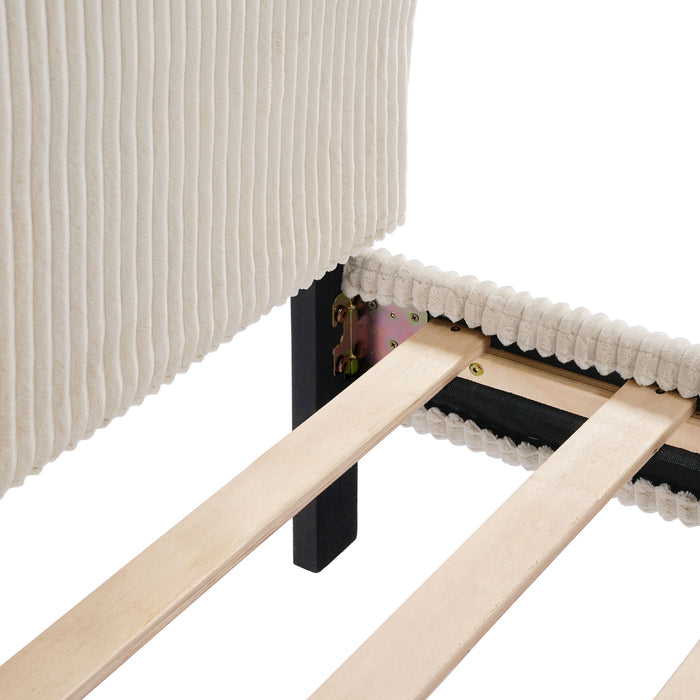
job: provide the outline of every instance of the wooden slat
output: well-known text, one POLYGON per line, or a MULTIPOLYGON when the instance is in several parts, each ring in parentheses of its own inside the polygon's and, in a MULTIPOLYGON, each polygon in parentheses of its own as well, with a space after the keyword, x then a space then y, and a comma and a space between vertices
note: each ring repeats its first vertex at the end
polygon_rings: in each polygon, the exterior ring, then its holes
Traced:
POLYGON ((82 601, 0 668, 0 695, 4 700, 38 698, 76 698, 84 696, 128 657, 311 500, 451 379, 486 347, 488 340, 473 331, 451 332, 449 322, 432 321, 264 455, 82 601))
MULTIPOLYGON (((504 391, 587 418, 600 408, 619 389, 616 385, 579 374, 490 347, 478 361, 484 371, 482 375, 476 376, 467 370, 460 373, 460 377, 486 386, 504 391)), ((669 445, 700 453, 700 414, 696 412, 668 438, 669 445)))
POLYGON ((700 642, 698 642, 660 692, 656 697, 656 700, 697 700, 700 696, 700 642))
POLYGON ((654 389, 627 383, 556 452, 337 670, 313 696, 314 700, 352 698, 367 700, 400 700, 427 697, 503 613, 682 422, 686 420, 694 408, 694 401, 683 399, 677 393, 656 394, 654 389))

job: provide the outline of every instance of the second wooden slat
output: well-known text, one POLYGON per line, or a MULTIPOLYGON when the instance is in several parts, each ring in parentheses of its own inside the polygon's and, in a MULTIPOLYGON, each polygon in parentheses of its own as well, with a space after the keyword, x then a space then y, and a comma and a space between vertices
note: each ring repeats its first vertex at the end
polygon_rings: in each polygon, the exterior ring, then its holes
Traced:
POLYGON ((685 659, 657 696, 655 700, 697 700, 700 696, 700 642, 698 642, 685 659))
POLYGON ((657 394, 653 388, 627 383, 542 465, 312 696, 315 700, 409 700, 427 697, 507 609, 620 488, 694 411, 694 401, 684 399, 675 393, 657 394))

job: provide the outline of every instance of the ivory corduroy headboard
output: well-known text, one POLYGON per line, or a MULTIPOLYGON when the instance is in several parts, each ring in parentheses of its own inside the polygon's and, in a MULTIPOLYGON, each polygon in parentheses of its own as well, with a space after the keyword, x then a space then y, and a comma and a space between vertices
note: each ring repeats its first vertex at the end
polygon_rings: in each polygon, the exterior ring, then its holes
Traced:
POLYGON ((412 0, 317 0, 143 3, 132 0, 107 0, 85 3, 7 2, 0 18, 0 272, 0 494, 114 418, 266 312, 402 222, 405 205, 405 115, 412 0))

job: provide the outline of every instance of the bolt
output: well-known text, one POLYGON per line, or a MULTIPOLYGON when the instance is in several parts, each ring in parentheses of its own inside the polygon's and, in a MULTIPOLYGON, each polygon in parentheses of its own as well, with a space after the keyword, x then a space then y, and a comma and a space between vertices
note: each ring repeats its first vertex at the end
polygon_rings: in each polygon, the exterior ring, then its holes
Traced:
POLYGON ((348 317, 348 309, 343 305, 339 305, 335 310, 335 318, 337 323, 343 323, 348 317))
POLYGON ((411 322, 413 323, 417 323, 420 319, 419 315, 415 313, 411 313, 409 317, 411 322))
POLYGON ((347 364, 345 374, 354 375, 359 371, 359 361, 358 357, 351 353, 347 358, 347 364))
POLYGON ((457 325, 453 325, 450 330, 454 332, 458 332, 461 330, 461 326, 457 325))
POLYGON ((400 344, 394 339, 390 339, 392 340, 389 340, 388 344, 391 349, 395 349, 400 344))
POLYGON ((480 376, 484 374, 484 370, 483 368, 480 364, 476 363, 471 363, 469 366, 469 370, 472 375, 476 376, 480 376))

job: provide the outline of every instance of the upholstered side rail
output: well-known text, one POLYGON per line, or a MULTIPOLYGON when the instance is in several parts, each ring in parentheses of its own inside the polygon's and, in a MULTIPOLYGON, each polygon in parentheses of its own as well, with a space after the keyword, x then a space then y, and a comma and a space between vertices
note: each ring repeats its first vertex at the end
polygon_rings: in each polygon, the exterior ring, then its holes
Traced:
MULTIPOLYGON (((601 376, 616 373, 616 380, 632 378, 644 385, 656 383, 664 390, 677 389, 684 397, 696 397, 700 391, 700 347, 682 339, 672 339, 662 333, 651 333, 640 327, 630 328, 622 321, 610 321, 606 316, 532 297, 506 287, 430 267, 384 250, 372 250, 353 257, 345 269, 343 289, 346 294, 386 304, 395 304, 449 317, 453 321, 464 319, 470 327, 478 327, 488 335, 494 336, 505 346, 515 345, 523 351, 536 351, 541 357, 554 357, 562 364, 574 362, 581 370, 595 369, 601 376)), ((500 458, 510 464, 520 464, 529 469, 536 469, 553 452, 547 444, 532 445, 526 441, 514 440, 506 433, 498 433, 456 413, 434 406, 420 409, 405 423, 419 431, 500 458)), ((700 525, 700 508, 696 494, 645 478, 636 478, 624 486, 617 498, 626 505, 636 505, 646 512, 658 512, 665 520, 680 519, 685 525, 700 525)))
POLYGON ((483 282, 472 276, 460 277, 456 272, 444 272, 381 249, 364 251, 351 259, 344 271, 343 293, 384 304, 395 304, 429 312, 432 316, 445 316, 453 321, 464 320, 469 328, 480 328, 485 335, 494 336, 505 346, 516 344, 523 351, 535 350, 542 358, 554 356, 562 363, 575 362, 580 369, 595 368, 600 375, 608 375, 614 372, 643 386, 657 384, 665 391, 677 390, 685 398, 700 396, 700 346, 681 338, 671 338, 664 333, 653 333, 640 326, 629 327, 624 321, 611 320, 602 313, 593 314, 583 308, 572 309, 565 303, 553 303, 547 298, 534 298, 526 292, 517 292, 511 287, 500 287, 492 282, 483 282))
POLYGON ((414 0, 310 0, 141 3, 136 0, 99 0, 87 3, 7 2, 0 13, 0 494, 127 409, 266 312, 402 222, 404 214, 405 118, 410 36, 414 0))

